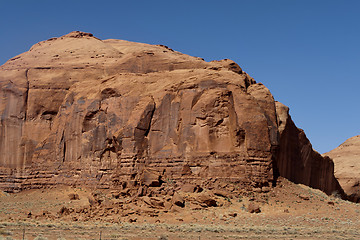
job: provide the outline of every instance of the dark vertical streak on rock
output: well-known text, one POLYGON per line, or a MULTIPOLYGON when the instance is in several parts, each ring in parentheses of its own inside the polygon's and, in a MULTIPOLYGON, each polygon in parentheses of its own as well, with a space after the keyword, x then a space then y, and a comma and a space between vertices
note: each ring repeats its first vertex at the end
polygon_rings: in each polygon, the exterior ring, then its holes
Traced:
POLYGON ((134 134, 135 146, 137 150, 137 155, 140 156, 142 155, 145 149, 147 149, 147 137, 150 131, 151 126, 151 122, 155 111, 155 103, 153 99, 152 98, 152 102, 149 103, 145 109, 138 124, 135 128, 134 130, 134 134))
POLYGON ((27 113, 29 93, 29 82, 28 75, 29 69, 26 69, 25 73, 26 83, 27 83, 26 88, 25 94, 24 105, 24 121, 28 120, 27 119, 27 113))
POLYGON ((153 117, 156 107, 155 101, 152 109, 150 112, 149 120, 149 124, 145 132, 145 137, 147 137, 149 133, 151 128, 151 124, 153 117))
POLYGON ((65 134, 63 131, 62 136, 60 143, 60 147, 62 145, 63 148, 62 153, 62 162, 65 162, 66 154, 66 143, 64 134, 65 134))

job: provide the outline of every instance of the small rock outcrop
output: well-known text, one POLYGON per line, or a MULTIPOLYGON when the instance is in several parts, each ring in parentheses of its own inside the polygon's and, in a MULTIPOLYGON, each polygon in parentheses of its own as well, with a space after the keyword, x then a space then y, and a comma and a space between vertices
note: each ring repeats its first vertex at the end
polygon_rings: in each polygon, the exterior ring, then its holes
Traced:
POLYGON ((341 186, 349 197, 349 199, 355 202, 360 202, 360 135, 348 139, 338 147, 322 155, 327 156, 334 160, 335 168, 335 176, 338 180, 341 186))
MULTIPOLYGON (((170 188, 161 188, 164 184, 178 188, 182 186, 197 186, 192 190, 222 186, 232 192, 244 189, 260 191, 270 188, 279 174, 297 182, 321 189, 328 193, 339 188, 333 174, 332 160, 316 153, 302 131, 296 128, 289 115, 276 105, 273 96, 263 84, 257 83, 234 62, 228 59, 209 62, 177 52, 163 45, 151 45, 120 40, 101 40, 88 33, 73 32, 67 35, 35 44, 29 51, 13 58, 0 67, 0 188, 9 191, 16 191, 28 188, 37 188, 60 184, 92 186, 101 189, 114 189, 121 195, 143 196, 152 192, 147 188, 157 188, 157 192, 167 192, 170 188)), ((149 198, 152 205, 159 202, 149 198)), ((176 200, 176 205, 181 205, 181 200, 176 200)))

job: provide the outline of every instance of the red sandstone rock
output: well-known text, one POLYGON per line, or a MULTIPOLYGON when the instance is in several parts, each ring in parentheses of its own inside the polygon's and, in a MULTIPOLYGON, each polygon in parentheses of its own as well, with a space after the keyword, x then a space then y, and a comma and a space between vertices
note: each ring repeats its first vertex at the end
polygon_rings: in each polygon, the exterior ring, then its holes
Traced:
POLYGON ((277 176, 273 171, 292 180, 329 192, 340 188, 333 176, 333 161, 314 152, 302 131, 296 128, 287 112, 275 107, 275 102, 269 90, 262 83, 257 83, 234 62, 230 60, 207 62, 202 59, 182 54, 166 47, 116 40, 101 40, 88 33, 73 32, 67 35, 35 44, 30 50, 11 59, 0 67, 0 187, 8 192, 31 188, 38 188, 57 184, 82 185, 105 189, 114 189, 126 191, 126 195, 143 196, 146 189, 137 190, 140 186, 149 188, 149 192, 167 192, 158 188, 164 183, 181 185, 187 183, 213 188, 225 183, 228 189, 269 189, 277 176))
POLYGON ((215 199, 210 195, 206 193, 204 193, 200 194, 197 198, 197 200, 202 206, 207 207, 216 207, 217 205, 217 203, 215 199))
POLYGON ((328 156, 334 160, 335 167, 334 172, 335 172, 335 176, 338 180, 341 186, 349 197, 349 199, 355 202, 360 202, 360 135, 351 138, 347 140, 338 147, 327 153, 323 154, 323 156, 328 156))
POLYGON ((248 212, 251 213, 260 213, 261 211, 260 207, 257 203, 251 202, 250 202, 248 206, 248 212))
POLYGON ((229 198, 228 193, 222 190, 216 189, 218 190, 215 190, 213 191, 214 195, 219 196, 225 198, 229 198))
POLYGON ((70 209, 68 209, 68 208, 63 206, 62 208, 61 206, 61 208, 58 213, 58 214, 62 216, 63 215, 69 215, 70 213, 70 209))
POLYGON ((187 184, 182 185, 180 189, 183 192, 193 193, 196 192, 201 192, 202 190, 202 189, 199 185, 195 184, 191 184, 187 183, 187 184))
POLYGON ((68 195, 70 200, 80 200, 79 195, 75 193, 71 193, 68 195))
POLYGON ((236 217, 237 215, 237 213, 229 213, 228 215, 232 217, 236 217))
POLYGON ((309 196, 301 194, 299 196, 300 199, 305 200, 310 200, 309 196))
POLYGON ((1 151, 0 162, 4 179, 12 179, 13 183, 2 181, 3 189, 12 190, 59 184, 95 185, 101 188, 116 188, 121 181, 136 187, 136 182, 151 187, 160 186, 161 178, 179 181, 190 178, 201 184, 211 178, 225 179, 245 186, 254 183, 268 186, 273 181, 272 166, 273 149, 277 143, 275 103, 270 93, 262 84, 258 85, 231 60, 209 62, 173 51, 163 47, 117 40, 100 40, 89 34, 76 32, 36 44, 29 51, 9 61, 0 68, 1 103, 0 110, 2 117, 0 136, 0 147, 1 151), (264 99, 257 97, 258 92, 265 92, 269 95, 264 99), (251 92, 246 91, 251 87, 251 92))
POLYGON ((150 187, 159 187, 161 184, 161 179, 160 175, 148 171, 144 171, 140 176, 139 182, 144 185, 150 187))
POLYGON ((185 202, 183 198, 184 197, 182 197, 176 192, 175 192, 172 198, 172 202, 175 206, 176 205, 180 207, 184 207, 185 206, 185 202))
POLYGON ((143 201, 151 207, 156 208, 162 208, 164 207, 164 203, 163 199, 161 199, 157 197, 152 197, 144 196, 142 199, 143 201))
POLYGON ((284 105, 276 101, 276 107, 278 118, 280 138, 279 150, 277 154, 275 163, 276 167, 275 168, 279 175, 284 177, 296 183, 300 183, 315 188, 320 189, 329 195, 335 191, 340 193, 344 198, 346 196, 338 182, 334 176, 334 162, 328 157, 323 157, 317 152, 313 150, 310 142, 307 138, 303 130, 297 128, 289 115, 289 109, 284 105))

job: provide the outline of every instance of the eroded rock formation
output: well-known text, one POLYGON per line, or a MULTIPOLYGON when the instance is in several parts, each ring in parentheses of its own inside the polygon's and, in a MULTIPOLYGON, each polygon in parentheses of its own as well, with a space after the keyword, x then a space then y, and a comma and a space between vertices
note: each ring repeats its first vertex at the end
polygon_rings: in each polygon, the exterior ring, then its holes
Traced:
POLYGON ((125 189, 131 186, 135 194, 143 194, 143 187, 159 187, 165 182, 174 182, 179 185, 195 183, 199 186, 211 188, 221 187, 234 191, 245 188, 263 190, 271 187, 277 172, 297 182, 301 182, 328 192, 339 189, 333 176, 332 162, 313 151, 305 135, 295 127, 291 121, 282 119, 278 116, 273 97, 264 85, 257 83, 234 62, 229 60, 207 62, 202 59, 182 54, 162 45, 157 46, 118 40, 100 40, 87 33, 74 32, 59 38, 54 38, 34 45, 29 51, 11 59, 0 68, 1 103, 0 148, 1 188, 10 191, 60 184, 85 185, 98 188, 125 189), (306 162, 299 170, 298 161, 306 162))
POLYGON ((328 156, 334 160, 335 168, 335 176, 338 180, 341 186, 349 197, 349 199, 355 202, 360 202, 360 135, 348 139, 338 147, 327 153, 323 154, 324 156, 328 156))
POLYGON ((340 186, 334 175, 334 162, 328 157, 323 157, 317 152, 313 150, 310 142, 307 138, 303 130, 296 127, 289 114, 289 108, 278 102, 276 102, 276 107, 279 126, 280 139, 279 143, 280 147, 276 159, 276 167, 278 174, 296 183, 301 183, 311 187, 323 190, 326 194, 338 194, 345 198, 347 198, 340 186))

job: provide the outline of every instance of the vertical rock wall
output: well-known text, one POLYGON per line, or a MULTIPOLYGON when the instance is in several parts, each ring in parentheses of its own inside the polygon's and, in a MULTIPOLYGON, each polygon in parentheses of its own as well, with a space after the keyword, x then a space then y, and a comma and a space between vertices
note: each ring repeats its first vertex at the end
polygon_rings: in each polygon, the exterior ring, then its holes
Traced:
POLYGON ((345 197, 345 195, 334 175, 334 162, 328 157, 323 157, 317 152, 313 150, 310 142, 307 138, 303 130, 297 128, 289 115, 289 109, 284 105, 278 102, 277 101, 276 106, 278 116, 280 139, 279 150, 276 159, 276 168, 277 174, 286 178, 296 183, 300 183, 315 188, 320 189, 326 193, 329 194, 337 193, 345 197))

